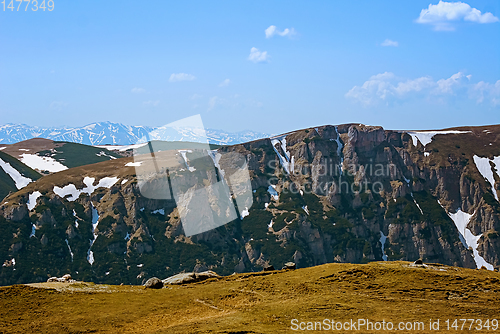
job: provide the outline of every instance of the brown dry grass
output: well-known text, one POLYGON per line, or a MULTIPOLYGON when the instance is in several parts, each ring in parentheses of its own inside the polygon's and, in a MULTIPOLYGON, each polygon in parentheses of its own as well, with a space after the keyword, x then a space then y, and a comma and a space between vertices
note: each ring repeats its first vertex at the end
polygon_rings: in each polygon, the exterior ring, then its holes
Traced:
POLYGON ((41 138, 34 138, 27 140, 23 141, 13 144, 8 144, 0 145, 6 147, 2 151, 18 159, 25 153, 30 154, 34 154, 41 151, 50 150, 65 145, 62 143, 56 143, 52 140, 41 138))
POLYGON ((159 290, 145 290, 139 286, 109 286, 90 283, 45 283, 29 286, 18 285, 0 288, 0 333, 253 333, 282 333, 293 332, 290 328, 292 319, 303 321, 321 321, 325 318, 339 320, 366 318, 372 321, 424 321, 427 327, 429 319, 449 319, 462 318, 489 319, 500 318, 500 274, 495 272, 440 266, 416 269, 405 262, 358 264, 329 264, 291 271, 282 271, 248 274, 239 274, 189 285, 173 286, 159 290))

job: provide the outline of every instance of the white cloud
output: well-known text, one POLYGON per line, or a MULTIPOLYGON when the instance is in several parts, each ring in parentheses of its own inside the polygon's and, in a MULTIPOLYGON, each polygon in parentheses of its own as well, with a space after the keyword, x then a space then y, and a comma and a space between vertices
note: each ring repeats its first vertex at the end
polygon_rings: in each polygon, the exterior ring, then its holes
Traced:
POLYGON ((419 18, 415 21, 418 23, 425 24, 429 24, 433 26, 434 30, 447 31, 452 31, 456 29, 451 22, 461 20, 479 23, 489 23, 498 22, 499 18, 494 16, 492 13, 488 12, 482 14, 480 10, 476 9, 465 3, 461 2, 448 2, 440 1, 437 5, 430 4, 427 9, 422 9, 419 18))
POLYGON ((220 99, 216 96, 212 96, 214 97, 209 98, 208 105, 208 111, 212 110, 217 104, 219 100, 220 99))
POLYGON ((415 79, 405 79, 396 77, 392 72, 385 72, 371 77, 360 86, 355 86, 346 93, 345 97, 360 103, 366 106, 375 105, 380 102, 384 102, 388 103, 397 100, 402 101, 410 98, 421 97, 428 100, 435 100, 444 102, 447 97, 454 96, 462 97, 468 95, 470 99, 475 99, 479 104, 488 99, 495 106, 500 104, 500 80, 493 84, 482 82, 476 84, 470 83, 470 75, 466 76, 461 72, 452 75, 448 78, 435 80, 428 76, 419 77, 415 79))
POLYGON ((272 25, 265 30, 265 32, 266 38, 270 38, 274 36, 274 35, 278 35, 283 37, 288 36, 286 37, 290 37, 296 34, 296 30, 295 32, 294 28, 287 28, 282 31, 279 31, 276 26, 272 25))
POLYGON ((161 102, 158 100, 150 100, 148 101, 144 101, 143 104, 145 106, 154 107, 159 106, 157 105, 161 102))
POLYGON ((248 60, 252 61, 255 63, 261 62, 265 62, 269 61, 270 56, 267 53, 267 51, 262 51, 264 52, 258 51, 260 50, 252 46, 251 50, 248 60))
POLYGON ((53 101, 52 103, 51 101, 50 107, 49 105, 50 109, 52 109, 58 111, 62 110, 64 107, 68 106, 68 103, 63 101, 53 101))
POLYGON ((469 93, 470 98, 475 99, 478 104, 483 103, 485 99, 489 101, 493 106, 500 106, 500 79, 495 84, 487 83, 483 81, 478 82, 478 83, 473 85, 469 93))
POLYGON ((130 90, 132 91, 130 92, 138 94, 141 93, 145 93, 146 91, 145 89, 136 87, 130 90))
POLYGON ((231 80, 229 79, 225 79, 225 80, 221 82, 218 86, 220 87, 224 87, 228 86, 231 82, 231 80))
POLYGON ((190 97, 192 100, 196 100, 202 98, 203 96, 204 95, 200 95, 195 93, 196 94, 194 94, 190 97))
POLYGON ((434 85, 433 79, 427 76, 425 77, 421 77, 416 79, 403 81, 399 82, 394 89, 398 96, 403 96, 406 94, 413 92, 419 92, 427 88, 433 87, 434 85))
POLYGON ((197 78, 193 75, 184 73, 172 73, 169 79, 170 82, 189 81, 195 80, 197 78))
POLYGON ((440 94, 453 94, 455 88, 461 86, 463 83, 463 78, 465 78, 465 76, 462 72, 458 72, 447 79, 441 79, 436 82, 437 86, 434 92, 440 94))
POLYGON ((389 39, 386 39, 385 41, 381 43, 381 46, 387 46, 398 47, 398 43, 397 41, 393 41, 389 39))

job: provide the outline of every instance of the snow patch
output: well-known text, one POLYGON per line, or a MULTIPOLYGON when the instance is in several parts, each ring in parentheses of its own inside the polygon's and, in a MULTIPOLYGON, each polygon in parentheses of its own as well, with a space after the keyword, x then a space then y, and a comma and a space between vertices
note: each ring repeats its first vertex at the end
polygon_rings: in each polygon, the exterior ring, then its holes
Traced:
POLYGON ((281 164, 287 173, 289 174, 294 172, 294 158, 292 155, 290 158, 290 152, 286 150, 286 135, 278 137, 270 138, 273 148, 276 153, 277 154, 281 164), (284 154, 284 156, 279 153, 278 149, 274 146, 279 143, 284 154))
POLYGON ((452 130, 448 131, 430 131, 406 132, 412 137, 413 145, 416 147, 419 140, 421 142, 423 146, 425 146, 431 142, 433 137, 436 135, 441 134, 459 134, 470 133, 473 131, 463 131, 452 130))
POLYGON ((195 171, 196 169, 194 167, 190 167, 188 163, 187 153, 192 153, 192 150, 178 150, 178 151, 181 155, 183 159, 187 169, 191 172, 195 171))
POLYGON ((90 195, 97 189, 102 187, 106 188, 110 188, 112 186, 118 181, 118 177, 106 177, 102 178, 96 186, 93 185, 96 178, 90 177, 85 177, 83 181, 85 185, 84 189, 78 190, 74 184, 68 184, 62 188, 55 185, 53 189, 54 193, 63 198, 70 196, 66 198, 69 201, 75 201, 83 193, 90 195))
POLYGON ((125 165, 125 166, 130 167, 135 167, 142 166, 140 165, 144 162, 142 161, 138 161, 140 162, 129 162, 126 164, 125 165))
MULTIPOLYGON (((216 168, 219 170, 221 178, 224 178, 225 174, 224 170, 220 167, 219 162, 222 156, 217 150, 212 150, 208 151, 210 156, 212 159, 216 168)), ((255 190, 254 191, 255 193, 255 190)))
POLYGON ((32 227, 31 232, 29 237, 32 238, 30 237, 35 237, 36 229, 36 225, 34 224, 32 224, 32 227))
POLYGON ((94 145, 94 147, 101 148, 103 148, 109 150, 125 151, 131 149, 135 149, 139 148, 148 144, 149 143, 139 143, 141 144, 125 145, 94 145))
POLYGON ((94 261, 93 253, 91 250, 91 248, 98 236, 95 230, 97 230, 96 229, 98 225, 99 215, 97 210, 92 203, 93 202, 90 202, 92 215, 92 230, 93 238, 90 242, 90 246, 88 250, 87 257, 88 262, 92 265, 94 261))
POLYGON ((381 244, 381 248, 383 256, 382 257, 384 261, 388 261, 388 258, 385 252, 385 243, 387 239, 387 236, 384 235, 382 231, 380 231, 380 235, 381 235, 379 240, 381 244))
POLYGON ((339 167, 340 175, 342 175, 343 169, 343 163, 344 159, 343 154, 343 145, 340 141, 340 135, 338 131, 338 127, 336 126, 335 125, 336 134, 337 132, 337 137, 335 140, 337 144, 337 154, 340 158, 340 162, 339 167))
POLYGON ((36 202, 39 197, 41 196, 41 193, 38 191, 36 191, 30 194, 29 193, 27 205, 29 211, 30 211, 36 206, 36 202))
POLYGON ((459 232, 460 238, 465 247, 467 248, 471 247, 473 251, 473 257, 477 268, 480 269, 483 265, 489 270, 494 270, 493 265, 489 264, 484 258, 480 256, 477 250, 478 244, 478 240, 481 238, 482 234, 475 236, 472 233, 467 227, 470 220, 474 214, 471 214, 464 212, 459 208, 456 213, 448 213, 449 216, 453 221, 459 232))
POLYGON ((242 210, 241 215, 241 219, 242 219, 250 214, 249 213, 249 212, 247 207, 246 206, 244 210, 242 210))
POLYGON ((13 167, 8 163, 0 159, 0 166, 12 179, 15 183, 17 189, 21 189, 22 188, 29 184, 32 180, 26 177, 22 176, 20 172, 13 167))
POLYGON ((73 208, 73 216, 78 219, 75 220, 75 226, 77 229, 79 225, 78 221, 79 217, 77 215, 75 210, 73 208))
POLYGON ((420 211, 423 216, 423 212, 421 208, 417 202, 416 201, 413 195, 413 193, 411 193, 411 197, 412 197, 414 202, 420 211))
POLYGON ((87 260, 92 266, 94 262, 94 259, 93 252, 89 249, 87 253, 87 260))
POLYGON ((69 244, 68 239, 65 239, 65 241, 69 250, 71 258, 72 263, 73 261, 73 259, 74 255, 69 244))
POLYGON ((100 152, 95 155, 97 156, 101 156, 108 157, 112 160, 117 158, 108 154, 103 151, 100 151, 100 152))
POLYGON ((125 184, 128 180, 129 179, 124 179, 121 181, 121 185, 125 184))
POLYGON ((159 209, 152 211, 151 214, 155 214, 160 213, 161 215, 165 215, 164 209, 159 209))
POLYGON ((41 171, 46 170, 53 173, 61 171, 68 169, 69 168, 62 164, 58 161, 51 157, 40 156, 33 154, 22 154, 20 160, 25 164, 31 168, 36 169, 41 171))
POLYGON ((277 201, 279 198, 279 196, 275 188, 277 187, 274 185, 270 185, 267 190, 268 192, 271 196, 271 198, 277 201))
POLYGON ((497 170, 496 173, 500 178, 500 157, 496 157, 491 160, 487 158, 477 157, 479 156, 474 155, 473 158, 477 168, 483 177, 490 183, 492 192, 498 202, 499 200, 498 195, 495 188, 495 183, 493 171, 491 166, 490 161, 495 165, 497 170))
POLYGON ((430 156, 430 153, 428 152, 424 152, 424 156, 426 157, 430 156))
POLYGON ((302 205, 302 209, 307 213, 305 214, 309 215, 309 213, 307 205, 303 206, 302 205))

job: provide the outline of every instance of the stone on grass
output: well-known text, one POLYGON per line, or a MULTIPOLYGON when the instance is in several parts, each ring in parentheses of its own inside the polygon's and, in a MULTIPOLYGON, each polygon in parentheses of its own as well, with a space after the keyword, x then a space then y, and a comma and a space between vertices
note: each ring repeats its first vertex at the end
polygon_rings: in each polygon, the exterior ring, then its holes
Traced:
POLYGON ((197 280, 196 278, 196 274, 194 273, 181 273, 167 278, 162 281, 165 284, 172 284, 177 285, 182 284, 195 282, 197 280))
POLYGON ((285 263, 282 269, 296 269, 296 264, 293 262, 289 262, 285 263))
POLYGON ((163 288, 164 284, 161 280, 156 277, 154 277, 149 279, 145 282, 144 287, 147 289, 159 289, 163 288))
POLYGON ((211 278, 215 278, 219 277, 219 275, 213 271, 209 270, 205 271, 198 273, 195 274, 197 279, 201 281, 202 280, 208 279, 211 278))
POLYGON ((164 285, 171 284, 175 285, 191 283, 202 281, 211 278, 216 278, 221 277, 213 271, 209 270, 204 272, 196 273, 192 272, 188 273, 181 273, 167 278, 162 281, 164 285))

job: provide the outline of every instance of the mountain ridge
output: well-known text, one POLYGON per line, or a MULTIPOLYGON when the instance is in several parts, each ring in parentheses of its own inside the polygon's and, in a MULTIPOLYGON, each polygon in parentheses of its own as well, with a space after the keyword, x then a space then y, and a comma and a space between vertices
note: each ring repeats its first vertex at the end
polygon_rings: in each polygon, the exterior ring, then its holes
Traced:
MULTIPOLYGON (((109 122, 96 122, 80 127, 43 127, 31 126, 24 124, 10 124, 0 125, 0 146, 3 144, 12 144, 37 137, 59 141, 63 141, 91 145, 128 145, 135 144, 143 138, 147 138, 147 134, 159 127, 141 126, 132 126, 119 123, 109 122)), ((268 134, 247 130, 234 133, 213 129, 206 129, 206 138, 202 136, 197 136, 192 133, 180 131, 173 137, 163 139, 171 141, 184 141, 205 142, 208 140, 210 144, 225 145, 231 145, 249 141, 260 138, 269 137, 268 134)))
MULTIPOLYGON (((172 275, 179 272, 211 269, 225 275, 235 272, 258 271, 271 264, 277 267, 288 261, 294 261, 299 268, 332 262, 361 263, 386 260, 428 261, 471 268, 500 267, 500 204, 497 199, 500 187, 499 163, 496 157, 500 157, 500 125, 463 129, 459 132, 439 130, 434 136, 388 130, 381 127, 353 124, 302 129, 281 135, 217 149, 221 155, 236 152, 246 157, 253 191, 253 203, 245 216, 213 230, 188 238, 184 234, 175 201, 146 198, 140 192, 131 158, 122 158, 74 168, 46 176, 6 198, 0 206, 0 259, 5 265, 0 270, 0 284, 41 281, 70 272, 75 278, 98 282, 139 284, 148 277, 172 275), (392 166, 379 176, 365 168, 371 165, 392 166), (383 188, 377 190, 374 186, 378 181, 383 188)), ((215 170, 208 175, 197 175, 206 179, 215 178, 215 170)), ((191 170, 179 176, 192 177, 191 170)))

